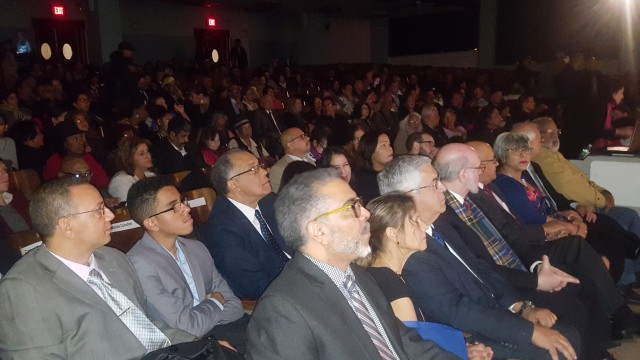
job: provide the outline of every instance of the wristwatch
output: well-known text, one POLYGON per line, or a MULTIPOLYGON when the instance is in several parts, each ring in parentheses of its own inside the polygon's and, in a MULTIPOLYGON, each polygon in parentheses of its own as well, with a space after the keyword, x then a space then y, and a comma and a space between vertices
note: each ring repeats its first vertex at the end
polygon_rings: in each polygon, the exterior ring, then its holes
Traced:
POLYGON ((533 302, 528 300, 524 300, 522 305, 518 312, 516 312, 516 315, 521 316, 526 309, 531 309, 535 308, 535 306, 533 302))

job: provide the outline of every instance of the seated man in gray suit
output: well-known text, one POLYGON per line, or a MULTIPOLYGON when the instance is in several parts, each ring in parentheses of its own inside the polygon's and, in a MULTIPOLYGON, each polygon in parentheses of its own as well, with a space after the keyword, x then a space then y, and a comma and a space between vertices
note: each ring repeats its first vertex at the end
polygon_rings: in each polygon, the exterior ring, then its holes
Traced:
POLYGON ((288 245, 297 250, 293 258, 262 295, 248 327, 248 359, 456 359, 457 357, 443 350, 432 342, 422 340, 416 332, 407 328, 394 316, 388 301, 367 271, 350 263, 357 258, 367 256, 371 250, 369 244, 369 213, 362 205, 361 200, 334 169, 320 169, 298 175, 281 192, 276 202, 276 214, 278 225, 288 245))
MULTIPOLYGON (((165 178, 153 177, 136 182, 128 191, 128 207, 133 220, 146 229, 146 233, 127 254, 137 272, 149 304, 148 315, 153 320, 163 320, 171 326, 201 337, 211 331, 215 326, 233 322, 243 317, 243 311, 241 303, 218 272, 206 247, 200 241, 182 238, 193 231, 193 221, 190 215, 190 207, 174 186, 165 178)), ((220 339, 229 340, 222 334, 216 333, 220 339)))
POLYGON ((96 188, 80 179, 64 178, 45 183, 32 195, 30 213, 34 227, 45 245, 26 254, 7 274, 0 283, 0 359, 139 359, 147 353, 177 343, 194 340, 194 336, 180 330, 170 328, 162 321, 151 322, 146 316, 146 300, 136 273, 125 255, 115 249, 104 247, 110 240, 112 212, 108 209, 96 188))
POLYGON ((271 184, 273 193, 278 193, 281 183, 283 172, 288 164, 294 161, 304 161, 315 165, 315 161, 308 156, 310 149, 310 139, 308 135, 299 128, 289 128, 282 133, 280 140, 283 150, 284 148, 285 155, 270 168, 269 177, 271 184))

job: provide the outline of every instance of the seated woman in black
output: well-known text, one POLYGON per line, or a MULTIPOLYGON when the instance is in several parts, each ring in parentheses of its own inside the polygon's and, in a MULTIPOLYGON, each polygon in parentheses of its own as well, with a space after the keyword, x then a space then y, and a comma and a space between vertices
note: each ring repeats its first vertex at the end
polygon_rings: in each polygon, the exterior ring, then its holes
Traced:
POLYGON ((371 131, 364 134, 361 140, 356 153, 358 160, 357 159, 358 168, 355 174, 355 178, 352 182, 355 192, 363 198, 363 202, 366 204, 374 198, 380 195, 377 180, 377 175, 383 168, 388 163, 393 159, 393 148, 388 135, 379 131, 371 131))

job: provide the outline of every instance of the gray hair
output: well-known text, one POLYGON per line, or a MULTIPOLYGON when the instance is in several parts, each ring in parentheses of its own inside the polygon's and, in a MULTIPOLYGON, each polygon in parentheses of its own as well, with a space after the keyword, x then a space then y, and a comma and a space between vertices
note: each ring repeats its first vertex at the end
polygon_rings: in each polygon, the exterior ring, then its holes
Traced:
POLYGON ((520 133, 510 132, 506 132, 499 135, 496 139, 493 147, 496 158, 503 164, 506 160, 508 151, 513 149, 517 149, 526 148, 530 146, 529 138, 525 135, 520 133))
POLYGON ((425 156, 417 155, 404 155, 395 158, 385 166, 383 170, 377 175, 377 180, 381 196, 394 191, 401 191, 405 192, 416 188, 420 186, 421 174, 421 168, 431 164, 431 159, 425 156))
POLYGON ((421 111, 421 117, 424 118, 430 117, 433 113, 437 113, 438 111, 436 107, 434 106, 424 106, 421 111))
POLYGON ((279 193, 275 205, 275 212, 278 228, 288 246, 296 250, 304 246, 307 242, 306 225, 318 216, 325 212, 330 211, 329 206, 330 198, 326 195, 321 194, 321 189, 327 182, 341 178, 338 171, 333 168, 324 168, 315 170, 301 174, 293 178, 279 193))
POLYGON ((69 214, 74 212, 75 208, 71 196, 70 188, 76 186, 83 185, 92 186, 82 179, 73 177, 64 177, 47 182, 37 188, 33 194, 29 206, 29 213, 32 220, 32 225, 34 229, 45 243, 53 236, 59 219, 69 214))
POLYGON ((529 127, 533 127, 537 129, 537 126, 533 123, 529 121, 528 121, 517 123, 512 127, 511 132, 518 133, 525 135, 529 140, 530 142, 534 140, 536 137, 536 133, 529 127))
POLYGON ((219 196, 227 196, 229 191, 228 190, 228 185, 227 185, 231 172, 233 168, 233 164, 230 158, 236 154, 245 152, 250 153, 248 151, 240 149, 230 149, 221 156, 216 162, 212 168, 211 175, 211 182, 214 189, 219 196))

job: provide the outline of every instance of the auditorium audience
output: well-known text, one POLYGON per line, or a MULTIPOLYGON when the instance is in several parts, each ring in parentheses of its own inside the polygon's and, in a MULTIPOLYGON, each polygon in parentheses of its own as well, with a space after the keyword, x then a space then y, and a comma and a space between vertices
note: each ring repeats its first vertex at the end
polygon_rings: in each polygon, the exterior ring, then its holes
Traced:
POLYGON ((388 135, 379 131, 371 131, 364 134, 358 147, 357 156, 357 167, 354 172, 354 177, 352 185, 354 189, 363 199, 365 205, 374 198, 380 195, 376 179, 377 174, 383 169, 385 165, 393 159, 393 149, 388 135))
POLYGON ((352 167, 349 154, 341 147, 334 147, 336 146, 327 148, 323 154, 323 156, 318 163, 318 168, 327 168, 332 167, 338 170, 340 177, 344 179, 347 183, 351 184, 353 177, 353 167, 352 167))
POLYGON ((333 169, 321 169, 300 175, 292 180, 279 195, 276 205, 276 218, 288 245, 297 251, 294 257, 263 295, 248 325, 248 354, 250 359, 357 359, 373 359, 416 358, 451 359, 455 357, 431 342, 421 340, 416 332, 405 327, 393 314, 389 304, 375 282, 366 271, 350 262, 369 253, 369 214, 356 194, 333 169))
POLYGON ((439 148, 435 146, 435 142, 433 138, 429 133, 425 132, 418 132, 411 134, 407 139, 406 144, 407 153, 411 155, 419 155, 426 156, 433 159, 436 155, 439 149, 439 148))
POLYGON ((208 166, 213 166, 219 157, 222 152, 226 149, 221 147, 220 134, 216 132, 215 128, 208 126, 209 127, 202 128, 199 133, 199 138, 197 142, 199 146, 200 154, 202 158, 202 162, 208 166))
POLYGON ((6 118, 2 115, 0 115, 0 158, 4 159, 4 161, 10 164, 10 168, 20 169, 16 148, 16 143, 7 133, 9 125, 6 118))
POLYGON ((15 142, 18 161, 21 169, 34 169, 41 177, 45 162, 44 144, 43 135, 36 123, 32 121, 22 121, 12 126, 9 130, 9 136, 11 136, 15 142))
POLYGON ((299 128, 294 127, 288 129, 283 132, 280 138, 282 148, 284 149, 284 156, 273 165, 269 172, 269 179, 274 193, 278 193, 281 185, 281 181, 284 170, 289 163, 296 161, 305 161, 315 166, 315 161, 308 156, 311 145, 308 135, 299 128))
POLYGON ((407 115, 404 119, 400 121, 399 130, 394 142, 393 149, 396 156, 402 155, 407 153, 406 144, 407 138, 412 134, 418 132, 422 132, 422 125, 420 120, 420 114, 416 112, 412 112, 407 115))

